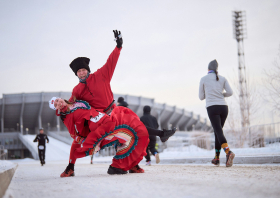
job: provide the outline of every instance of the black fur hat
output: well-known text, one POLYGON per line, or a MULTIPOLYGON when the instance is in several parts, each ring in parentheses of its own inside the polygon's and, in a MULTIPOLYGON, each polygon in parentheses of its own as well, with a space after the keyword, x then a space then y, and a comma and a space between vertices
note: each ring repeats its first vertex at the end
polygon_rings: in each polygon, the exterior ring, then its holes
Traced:
POLYGON ((70 68, 72 69, 76 76, 77 76, 77 72, 78 70, 83 68, 87 70, 88 70, 89 74, 90 72, 89 64, 90 60, 90 59, 86 57, 79 57, 75 59, 70 63, 70 68))

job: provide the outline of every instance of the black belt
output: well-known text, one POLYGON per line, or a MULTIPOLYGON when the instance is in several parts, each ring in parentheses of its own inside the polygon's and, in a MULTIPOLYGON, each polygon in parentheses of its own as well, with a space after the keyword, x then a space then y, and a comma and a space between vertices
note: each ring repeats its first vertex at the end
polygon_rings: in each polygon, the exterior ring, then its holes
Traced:
POLYGON ((107 113, 108 109, 109 111, 110 109, 113 105, 115 101, 114 99, 111 104, 105 109, 102 111, 105 112, 107 114, 108 114, 112 111, 108 112, 107 113))

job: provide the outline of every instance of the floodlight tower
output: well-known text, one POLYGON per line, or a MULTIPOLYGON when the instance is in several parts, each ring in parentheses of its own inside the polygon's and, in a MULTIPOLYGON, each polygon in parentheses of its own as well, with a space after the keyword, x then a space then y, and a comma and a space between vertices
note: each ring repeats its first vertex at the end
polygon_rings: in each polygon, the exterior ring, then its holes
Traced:
POLYGON ((233 20, 234 38, 236 39, 238 46, 238 61, 239 81, 239 100, 240 104, 241 120, 241 125, 243 130, 247 130, 250 125, 249 112, 248 89, 247 91, 246 72, 245 61, 244 48, 243 39, 247 38, 246 25, 246 15, 245 11, 233 11, 233 20))

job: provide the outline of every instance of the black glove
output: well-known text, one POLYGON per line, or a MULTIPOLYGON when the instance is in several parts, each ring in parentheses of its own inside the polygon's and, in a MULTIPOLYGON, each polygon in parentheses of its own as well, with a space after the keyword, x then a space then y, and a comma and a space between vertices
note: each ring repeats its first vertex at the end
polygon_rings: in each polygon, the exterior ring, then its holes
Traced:
POLYGON ((120 48, 122 47, 123 41, 122 37, 121 36, 121 32, 120 31, 118 32, 117 30, 113 30, 115 39, 117 43, 117 47, 120 48))

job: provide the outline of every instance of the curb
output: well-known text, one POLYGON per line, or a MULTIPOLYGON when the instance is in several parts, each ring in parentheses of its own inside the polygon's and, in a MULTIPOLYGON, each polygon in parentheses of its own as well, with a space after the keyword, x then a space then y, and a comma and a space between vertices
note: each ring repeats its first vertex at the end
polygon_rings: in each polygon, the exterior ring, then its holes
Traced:
MULTIPOLYGON (((280 156, 262 156, 256 157, 251 156, 248 156, 244 157, 235 157, 234 160, 234 164, 271 164, 280 163, 280 156)), ((163 164, 191 164, 193 163, 198 164, 202 164, 211 163, 211 162, 213 158, 186 158, 184 159, 161 159, 160 163, 163 164)), ((220 158, 220 163, 224 163, 226 162, 226 158, 220 158)))
MULTIPOLYGON (((242 157, 235 157, 234 160, 234 164, 276 164, 280 163, 280 156, 244 156, 242 157)), ((160 164, 204 164, 211 163, 211 162, 213 158, 206 157, 204 158, 186 158, 164 159, 160 159, 160 164)), ((93 159, 93 163, 99 164, 97 163, 103 163, 108 164, 106 163, 111 163, 111 161, 94 161, 93 159)), ((226 162, 226 158, 220 158, 220 163, 224 163, 226 162)), ((140 162, 141 164, 144 162, 140 162)))
POLYGON ((6 191, 7 190, 10 183, 16 170, 18 165, 16 163, 14 167, 4 171, 0 173, 0 197, 3 197, 6 191))

